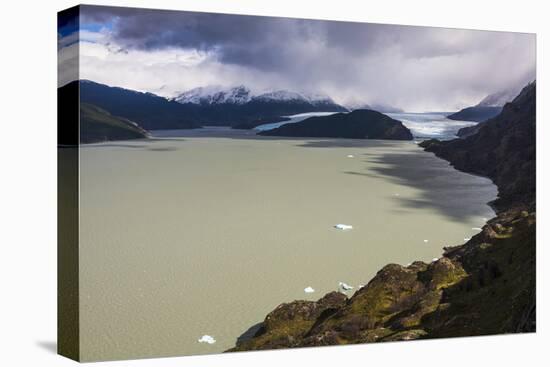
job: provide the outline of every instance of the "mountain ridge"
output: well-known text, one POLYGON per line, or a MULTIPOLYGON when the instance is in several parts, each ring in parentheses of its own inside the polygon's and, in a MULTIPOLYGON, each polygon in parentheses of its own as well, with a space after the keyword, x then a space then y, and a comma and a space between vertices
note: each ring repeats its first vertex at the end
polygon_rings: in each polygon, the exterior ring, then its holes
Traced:
MULTIPOLYGON (((503 106, 507 103, 512 101, 520 92, 515 92, 515 88, 489 94, 474 106, 466 107, 458 111, 447 116, 447 118, 454 120, 470 121, 479 122, 483 122, 498 115, 502 110, 503 106)), ((471 133, 471 129, 467 131, 471 133)))
MULTIPOLYGON (((88 103, 99 107, 113 115, 125 118, 135 122, 142 128, 147 130, 166 129, 187 129, 200 127, 196 120, 197 110, 170 101, 163 97, 150 93, 137 91, 119 87, 110 86, 89 80, 82 80, 80 81, 73 81, 68 85, 76 84, 79 85, 80 97, 81 102, 88 103)), ((67 85, 60 88, 66 88, 67 85)))
POLYGON ((252 101, 271 101, 284 102, 294 101, 316 105, 333 105, 345 108, 336 103, 328 95, 307 93, 281 89, 254 93, 249 88, 244 85, 240 85, 232 87, 226 87, 210 85, 191 89, 176 96, 173 100, 179 103, 186 104, 188 103, 202 105, 233 104, 242 105, 252 101))

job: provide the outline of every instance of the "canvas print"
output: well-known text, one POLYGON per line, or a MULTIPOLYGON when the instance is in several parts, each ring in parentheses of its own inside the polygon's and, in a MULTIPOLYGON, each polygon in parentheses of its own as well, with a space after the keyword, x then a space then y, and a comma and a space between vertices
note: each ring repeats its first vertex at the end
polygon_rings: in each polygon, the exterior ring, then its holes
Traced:
POLYGON ((58 353, 80 361, 128 359, 530 332, 536 331, 535 242, 536 212, 535 194, 536 34, 303 19, 82 5, 58 13, 59 304, 58 353))

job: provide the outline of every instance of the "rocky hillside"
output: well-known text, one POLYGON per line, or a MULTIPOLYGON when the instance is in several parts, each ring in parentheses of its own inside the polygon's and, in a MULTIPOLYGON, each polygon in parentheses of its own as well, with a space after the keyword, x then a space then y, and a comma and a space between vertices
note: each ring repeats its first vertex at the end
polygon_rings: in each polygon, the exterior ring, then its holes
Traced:
POLYGON ((478 132, 482 125, 481 121, 480 123, 477 124, 472 126, 469 126, 462 128, 459 129, 456 134, 459 137, 464 138, 475 134, 478 132))
POLYGON ((426 150, 434 153, 438 156, 451 162, 454 167, 460 170, 486 176, 492 179, 499 188, 499 197, 494 204, 501 210, 514 205, 519 205, 528 210, 534 210, 535 202, 535 159, 536 147, 535 136, 536 96, 536 83, 526 86, 522 91, 512 102, 505 105, 501 114, 494 118, 480 125, 476 133, 465 138, 442 142, 435 140, 426 141, 421 144, 426 150))
POLYGON ((486 123, 477 133, 468 138, 444 142, 433 140, 422 143, 426 149, 449 161, 459 169, 488 176, 494 180, 500 191, 496 208, 498 215, 487 223, 480 233, 463 245, 446 248, 442 257, 430 263, 415 262, 408 266, 388 264, 350 298, 340 293, 332 292, 317 301, 298 301, 282 304, 266 316, 260 328, 252 338, 242 339, 229 351, 235 351, 345 344, 508 333, 531 332, 536 330, 535 251, 536 218, 535 209, 535 83, 525 88, 513 102, 506 105, 500 115, 486 123))
POLYGON ((286 124, 274 129, 260 132, 259 135, 274 136, 303 137, 326 137, 343 138, 366 139, 410 140, 413 138, 411 132, 399 121, 393 119, 388 116, 373 110, 356 110, 349 113, 341 113, 325 116, 320 116, 312 117, 296 123, 286 124))

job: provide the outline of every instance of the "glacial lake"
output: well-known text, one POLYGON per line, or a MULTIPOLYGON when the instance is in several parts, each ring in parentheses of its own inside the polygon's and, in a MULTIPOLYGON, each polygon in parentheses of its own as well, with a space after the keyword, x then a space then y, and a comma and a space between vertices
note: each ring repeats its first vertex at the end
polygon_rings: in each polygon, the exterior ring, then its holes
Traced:
POLYGON ((272 138, 255 136, 253 131, 208 128, 198 130, 158 131, 154 139, 102 143, 82 146, 80 152, 80 306, 81 357, 85 361, 222 352, 235 345, 236 339, 250 327, 258 323, 280 303, 300 299, 316 300, 343 282, 358 288, 388 263, 406 264, 415 260, 429 261, 441 255, 443 246, 460 244, 476 233, 494 213, 486 203, 496 198, 497 189, 488 179, 456 171, 445 161, 425 152, 412 142, 365 140, 272 138), (198 338, 209 334, 217 340, 215 344, 199 343, 198 338), (337 224, 353 225, 353 229, 344 231, 333 228, 337 224), (305 287, 313 287, 314 293, 304 293, 305 287))

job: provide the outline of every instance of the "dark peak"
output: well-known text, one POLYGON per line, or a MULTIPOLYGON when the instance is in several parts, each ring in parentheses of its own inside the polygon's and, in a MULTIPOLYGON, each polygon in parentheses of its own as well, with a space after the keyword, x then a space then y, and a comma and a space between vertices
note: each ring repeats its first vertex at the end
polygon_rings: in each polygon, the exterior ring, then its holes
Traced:
POLYGON ((513 100, 512 102, 521 104, 522 103, 536 93, 536 80, 534 80, 526 85, 521 91, 513 100))

